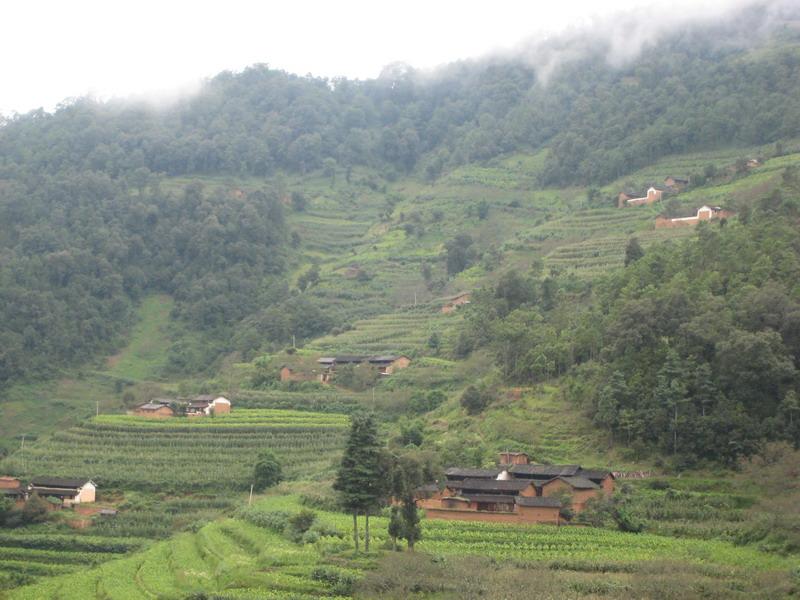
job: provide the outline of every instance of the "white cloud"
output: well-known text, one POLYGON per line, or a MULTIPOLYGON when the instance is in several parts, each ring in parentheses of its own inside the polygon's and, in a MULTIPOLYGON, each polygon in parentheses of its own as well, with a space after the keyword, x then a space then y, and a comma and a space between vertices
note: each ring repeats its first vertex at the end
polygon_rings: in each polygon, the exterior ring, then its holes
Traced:
POLYGON ((613 12, 635 10, 694 14, 698 11, 716 16, 738 0, 706 0, 701 4, 695 1, 591 0, 481 2, 474 0, 410 0, 393 3, 359 0, 274 2, 233 0, 222 2, 151 0, 86 0, 33 2, 14 0, 3 4, 3 34, 0 38, 0 113, 19 112, 42 106, 49 110, 65 98, 90 94, 103 98, 147 93, 162 98, 226 69, 235 70, 259 62, 301 74, 366 78, 377 76, 382 66, 401 60, 422 69, 451 61, 511 49, 531 34, 545 35, 594 22, 613 12))

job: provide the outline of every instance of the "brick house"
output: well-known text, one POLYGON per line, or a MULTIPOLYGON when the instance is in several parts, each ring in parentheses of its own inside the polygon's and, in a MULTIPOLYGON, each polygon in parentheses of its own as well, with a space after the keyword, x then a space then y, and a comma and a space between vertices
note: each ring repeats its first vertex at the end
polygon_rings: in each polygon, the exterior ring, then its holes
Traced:
POLYGON ((440 312, 447 314, 454 312, 460 307, 469 304, 471 301, 471 292, 464 292, 447 299, 440 312))
POLYGON ((662 216, 657 217, 655 223, 655 228, 669 228, 695 225, 702 221, 706 221, 729 218, 735 214, 718 206, 713 206, 704 205, 698 209, 695 216, 675 218, 669 218, 662 216))
POLYGON ((373 366, 382 375, 391 375, 396 371, 405 368, 409 366, 411 362, 410 358, 404 355, 385 355, 371 356, 349 355, 340 355, 333 357, 322 357, 317 360, 318 363, 323 369, 319 376, 320 383, 329 383, 333 380, 337 366, 346 365, 351 365, 355 366, 366 364, 373 366))
POLYGON ((231 402, 223 396, 203 395, 199 395, 189 402, 186 408, 186 416, 209 416, 213 413, 214 415, 227 414, 231 413, 231 402))
POLYGON ((27 498, 27 489, 18 478, 7 476, 2 476, 0 479, 0 496, 11 500, 18 506, 23 504, 27 498))
POLYGON ((442 486, 434 485, 424 486, 418 490, 417 505, 426 512, 427 518, 470 520, 516 523, 544 523, 559 524, 564 521, 560 511, 565 507, 561 498, 569 498, 569 507, 575 512, 583 511, 589 499, 613 493, 614 477, 611 471, 584 469, 579 465, 537 465, 528 463, 528 454, 520 452, 502 452, 499 457, 500 467, 492 469, 482 469, 453 467, 446 470, 446 480, 442 486))
POLYGON ((689 180, 687 179, 670 176, 667 176, 664 180, 664 186, 668 189, 675 191, 680 191, 686 188, 689 184, 689 180))
POLYGON ((59 498, 62 502, 62 506, 67 507, 79 504, 95 502, 96 494, 96 485, 90 479, 50 478, 43 477, 41 478, 34 478, 28 486, 28 494, 36 494, 43 498, 50 497, 59 498))
POLYGON ((165 418, 174 416, 174 411, 168 404, 158 401, 153 401, 137 406, 133 411, 135 415, 152 418, 165 418))
POLYGON ((632 194, 624 192, 620 193, 618 197, 618 208, 622 208, 632 206, 649 205, 661 200, 663 195, 663 191, 652 186, 651 185, 644 196, 632 197, 632 194))

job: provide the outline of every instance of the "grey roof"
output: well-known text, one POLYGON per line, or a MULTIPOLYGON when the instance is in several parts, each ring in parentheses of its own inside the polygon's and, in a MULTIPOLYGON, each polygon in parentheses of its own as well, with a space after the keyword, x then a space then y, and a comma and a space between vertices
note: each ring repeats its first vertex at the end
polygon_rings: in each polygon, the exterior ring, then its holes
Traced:
POLYGON ((526 507, 537 507, 560 508, 562 507, 562 503, 558 498, 550 497, 534 497, 516 496, 515 498, 516 504, 526 507))
POLYGON ((24 496, 25 492, 25 489, 21 487, 14 488, 0 488, 0 495, 15 496, 24 496))
POLYGON ((320 364, 326 365, 343 364, 357 364, 367 362, 374 364, 387 363, 391 363, 404 355, 375 355, 371 356, 355 355, 338 355, 333 357, 322 357, 316 360, 320 364))
POLYGON ((576 476, 580 477, 584 477, 591 480, 600 480, 604 479, 610 475, 613 479, 613 475, 611 471, 599 469, 586 469, 580 468, 576 474, 576 476))
POLYGON ((579 477, 559 477, 558 479, 566 482, 572 487, 576 489, 600 489, 599 485, 583 477, 579 477))
POLYGON ((141 405, 137 407, 137 410, 143 410, 147 411, 156 410, 163 408, 170 408, 167 404, 157 403, 150 402, 152 403, 146 403, 141 405))
POLYGON ((76 478, 39 477, 31 480, 31 485, 35 487, 70 489, 79 489, 88 483, 92 483, 91 479, 83 478, 82 479, 76 478))
POLYGON ((63 498, 67 497, 72 498, 78 495, 79 491, 78 489, 58 487, 48 487, 38 486, 30 490, 40 496, 45 497, 50 496, 63 498))
POLYGON ((527 480, 502 480, 480 479, 466 479, 462 481, 448 481, 446 485, 452 489, 490 491, 505 491, 518 492, 530 486, 531 482, 527 480))
POLYGON ((447 477, 478 478, 495 479, 501 471, 500 469, 491 469, 463 468, 453 467, 447 469, 445 473, 447 477))
POLYGON ((193 402, 212 402, 215 398, 215 396, 211 394, 200 394, 202 395, 198 395, 193 398, 193 402))
POLYGON ((509 468, 509 472, 516 475, 528 475, 533 477, 550 478, 565 476, 569 477, 576 475, 580 468, 580 465, 514 465, 509 468))

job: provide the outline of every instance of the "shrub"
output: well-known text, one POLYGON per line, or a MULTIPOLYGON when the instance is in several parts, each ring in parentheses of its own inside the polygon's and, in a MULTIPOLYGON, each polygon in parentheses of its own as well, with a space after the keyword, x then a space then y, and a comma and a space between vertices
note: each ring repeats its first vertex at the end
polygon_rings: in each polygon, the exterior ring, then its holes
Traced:
POLYGON ((271 450, 267 449, 261 452, 254 467, 254 490, 261 491, 278 483, 283 480, 282 467, 274 453, 271 450))

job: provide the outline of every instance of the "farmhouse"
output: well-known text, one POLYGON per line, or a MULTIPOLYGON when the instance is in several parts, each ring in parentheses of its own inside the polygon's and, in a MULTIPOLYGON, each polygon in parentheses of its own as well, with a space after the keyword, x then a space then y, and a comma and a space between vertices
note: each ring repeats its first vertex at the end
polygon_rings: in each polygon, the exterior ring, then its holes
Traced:
POLYGON ((565 521, 560 511, 568 507, 577 512, 584 510, 589 499, 613 493, 614 477, 610 471, 584 469, 578 465, 536 465, 528 463, 528 455, 520 452, 502 452, 499 458, 499 467, 494 469, 448 468, 443 487, 428 485, 417 489, 417 505, 426 511, 427 518, 442 519, 479 520, 495 522, 560 524, 565 521))
POLYGON ((409 357, 402 355, 385 355, 371 356, 349 355, 341 355, 333 357, 321 357, 317 361, 323 369, 319 376, 319 380, 323 383, 330 383, 335 375, 336 367, 342 365, 356 365, 367 364, 374 367, 381 375, 391 375, 397 370, 408 367, 411 361, 409 357))
POLYGON ((36 494, 42 497, 52 497, 60 499, 65 507, 83 503, 91 503, 95 501, 96 491, 96 486, 91 480, 85 479, 55 478, 36 478, 32 480, 28 487, 28 494, 36 494))
POLYGON ((153 400, 153 401, 137 406, 133 411, 135 415, 153 418, 162 418, 174 416, 174 411, 168 404, 158 400, 153 400))
POLYGON ((0 476, 0 497, 4 497, 10 499, 16 503, 14 504, 23 504, 27 497, 27 489, 23 486, 21 481, 17 478, 6 476, 0 476))
POLYGON ((630 206, 649 205, 661 200, 662 199, 663 191, 651 186, 644 196, 636 196, 630 193, 622 192, 618 195, 618 208, 622 208, 630 206))
POLYGON ((671 176, 667 176, 664 181, 664 186, 669 189, 675 191, 679 191, 685 189, 689 184, 689 180, 684 178, 680 178, 671 176))
POLYGON ((471 300, 471 292, 463 292, 455 296, 448 298, 442 307, 441 312, 447 314, 454 312, 460 307, 469 304, 471 300))
POLYGON ((221 396, 205 395, 199 395, 190 401, 186 408, 186 416, 209 416, 213 413, 214 415, 227 414, 231 412, 231 402, 227 399, 221 396))
POLYGON ((718 206, 709 206, 705 205, 698 209, 695 216, 676 218, 669 218, 662 216, 657 217, 655 223, 655 228, 666 228, 697 225, 700 221, 707 221, 717 219, 726 219, 733 216, 733 212, 725 210, 718 206))

